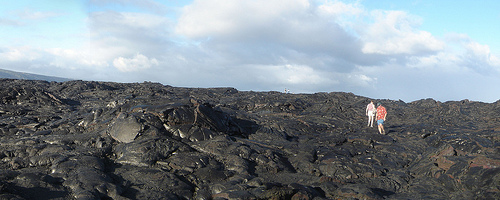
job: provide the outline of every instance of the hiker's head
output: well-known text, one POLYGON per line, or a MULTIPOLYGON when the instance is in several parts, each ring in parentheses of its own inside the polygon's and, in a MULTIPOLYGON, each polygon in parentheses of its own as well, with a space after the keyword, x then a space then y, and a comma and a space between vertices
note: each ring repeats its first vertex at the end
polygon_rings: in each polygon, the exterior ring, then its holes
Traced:
POLYGON ((377 106, 381 106, 382 105, 379 101, 379 103, 377 103, 377 106))

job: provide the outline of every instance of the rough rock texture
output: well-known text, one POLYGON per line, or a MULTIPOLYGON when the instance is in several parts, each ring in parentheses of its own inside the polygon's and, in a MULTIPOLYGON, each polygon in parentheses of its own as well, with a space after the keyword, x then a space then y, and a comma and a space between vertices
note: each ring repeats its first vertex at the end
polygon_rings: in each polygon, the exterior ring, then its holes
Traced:
POLYGON ((51 82, 1 79, 0 96, 0 199, 323 199, 500 199, 500 102, 490 103, 472 102, 467 100, 444 103, 429 99, 406 103, 402 101, 372 99, 348 93, 286 94, 276 92, 244 92, 229 88, 198 89, 194 88, 179 88, 153 83, 118 83, 77 81, 51 82), (365 105, 371 100, 383 103, 388 111, 386 127, 387 135, 379 135, 376 128, 366 127, 365 105))

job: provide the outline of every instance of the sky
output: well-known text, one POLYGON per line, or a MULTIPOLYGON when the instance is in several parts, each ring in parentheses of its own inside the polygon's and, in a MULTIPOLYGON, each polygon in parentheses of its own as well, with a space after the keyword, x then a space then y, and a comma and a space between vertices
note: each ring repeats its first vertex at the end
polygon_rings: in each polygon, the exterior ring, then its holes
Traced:
POLYGON ((500 5, 497 0, 466 1, 446 0, 411 0, 403 1, 381 0, 72 0, 19 0, 0 2, 0 68, 9 70, 82 80, 124 82, 128 83, 150 81, 178 87, 233 87, 241 91, 283 91, 287 89, 292 93, 349 92, 369 98, 399 100, 407 102, 430 98, 443 102, 450 101, 470 100, 491 103, 500 99, 500 5))

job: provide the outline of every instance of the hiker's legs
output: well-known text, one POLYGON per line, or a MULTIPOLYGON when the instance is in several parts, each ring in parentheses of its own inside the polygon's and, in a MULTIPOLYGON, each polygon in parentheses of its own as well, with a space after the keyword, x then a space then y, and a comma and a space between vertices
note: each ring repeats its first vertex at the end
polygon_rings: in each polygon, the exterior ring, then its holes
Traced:
POLYGON ((380 135, 381 134, 385 134, 385 130, 384 129, 383 124, 379 124, 378 127, 380 135))
POLYGON ((378 129, 380 134, 385 134, 385 131, 383 125, 384 121, 383 119, 379 119, 378 121, 377 119, 378 129))

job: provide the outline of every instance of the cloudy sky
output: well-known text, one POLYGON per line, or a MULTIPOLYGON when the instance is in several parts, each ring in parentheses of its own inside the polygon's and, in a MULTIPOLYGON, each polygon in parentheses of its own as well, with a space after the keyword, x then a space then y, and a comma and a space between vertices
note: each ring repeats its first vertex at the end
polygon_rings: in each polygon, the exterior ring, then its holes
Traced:
POLYGON ((0 68, 24 72, 86 80, 125 82, 139 82, 150 81, 180 87, 232 87, 244 91, 283 91, 286 87, 293 93, 338 92, 349 92, 371 98, 401 100, 408 102, 428 98, 444 101, 469 99, 475 101, 494 102, 500 99, 500 4, 497 0, 465 1, 445 0, 412 0, 404 1, 382 0, 194 0, 18 0, 0 2, 0 68))

